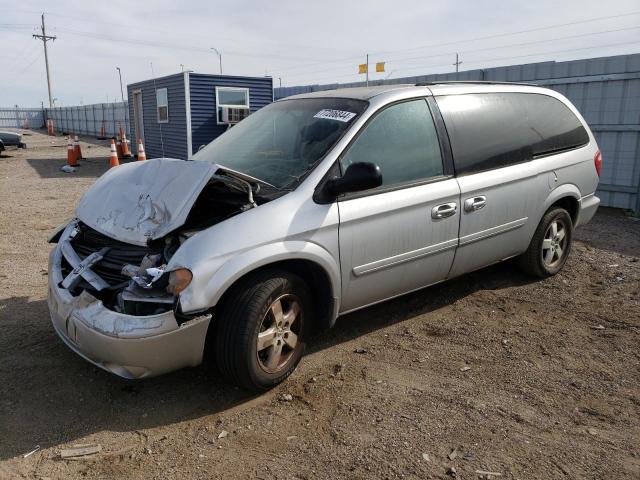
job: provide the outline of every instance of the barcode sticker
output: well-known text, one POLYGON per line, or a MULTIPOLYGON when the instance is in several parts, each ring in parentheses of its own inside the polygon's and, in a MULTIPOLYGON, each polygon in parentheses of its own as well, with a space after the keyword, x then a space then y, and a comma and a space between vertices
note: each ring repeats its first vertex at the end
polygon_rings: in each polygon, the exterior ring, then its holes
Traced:
POLYGON ((335 120, 343 122, 348 122, 357 115, 354 113, 345 111, 330 109, 323 109, 313 116, 316 118, 335 120))

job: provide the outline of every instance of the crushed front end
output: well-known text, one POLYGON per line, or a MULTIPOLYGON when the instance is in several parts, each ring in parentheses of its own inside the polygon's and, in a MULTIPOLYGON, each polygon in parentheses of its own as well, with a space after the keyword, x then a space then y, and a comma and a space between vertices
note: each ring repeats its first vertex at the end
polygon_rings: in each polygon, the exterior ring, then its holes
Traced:
POLYGON ((172 254, 180 244, 181 238, 169 237, 141 246, 122 242, 106 236, 75 219, 59 235, 49 260, 49 307, 53 325, 57 333, 70 348, 95 365, 125 378, 140 378, 153 376, 187 366, 195 366, 202 361, 206 332, 211 318, 209 314, 186 316, 181 313, 177 295, 170 293, 169 274, 164 268, 172 254))

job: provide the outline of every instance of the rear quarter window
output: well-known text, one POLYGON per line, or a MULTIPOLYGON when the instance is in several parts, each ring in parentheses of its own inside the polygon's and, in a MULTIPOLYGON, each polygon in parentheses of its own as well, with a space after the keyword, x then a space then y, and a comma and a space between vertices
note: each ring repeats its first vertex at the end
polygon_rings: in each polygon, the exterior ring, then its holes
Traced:
POLYGON ((457 174, 465 174, 488 170, 528 161, 536 157, 579 147, 587 144, 589 140, 586 130, 572 111, 558 99, 544 94, 524 93, 484 93, 441 96, 435 98, 440 109, 449 135, 457 174))

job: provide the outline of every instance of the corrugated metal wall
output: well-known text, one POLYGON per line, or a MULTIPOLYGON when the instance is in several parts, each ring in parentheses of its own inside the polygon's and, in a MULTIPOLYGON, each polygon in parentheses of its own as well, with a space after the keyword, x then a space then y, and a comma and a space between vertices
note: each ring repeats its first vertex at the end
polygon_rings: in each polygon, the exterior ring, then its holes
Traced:
MULTIPOLYGON (((134 123, 133 92, 140 90, 142 94, 145 152, 148 158, 157 158, 164 157, 186 159, 188 155, 187 140, 187 125, 185 105, 184 73, 180 73, 172 75, 127 85, 129 105, 129 113, 132 126, 134 123), (161 123, 157 122, 157 114, 156 89, 167 88, 168 106, 168 123, 161 123)), ((138 132, 132 132, 134 136, 138 136, 138 132)))
POLYGON ((19 128, 23 128, 25 125, 25 118, 28 122, 28 128, 35 129, 44 127, 45 123, 44 118, 44 110, 40 108, 24 108, 8 107, 6 108, 0 107, 0 127, 19 128))
POLYGON ((272 102, 273 98, 273 86, 271 77, 242 77, 211 75, 190 73, 190 86, 192 139, 193 153, 197 152, 201 145, 206 145, 226 130, 227 125, 218 125, 216 121, 216 109, 215 86, 228 87, 248 88, 250 109, 252 113, 272 102))
MULTIPOLYGON (((640 54, 633 54, 562 62, 546 62, 468 71, 410 77, 387 80, 369 81, 370 85, 414 83, 447 80, 484 80, 526 82, 534 83, 554 89, 567 96, 577 107, 591 127, 603 154, 603 172, 598 190, 602 205, 633 210, 640 214, 640 54)), ((342 84, 316 85, 275 88, 275 98, 282 98, 300 93, 339 88, 363 86, 364 82, 342 84)))
POLYGON ((105 136, 108 138, 116 136, 121 125, 130 139, 131 133, 128 126, 129 122, 127 102, 116 102, 64 107, 58 107, 50 109, 45 109, 46 113, 46 118, 54 120, 54 128, 57 133, 70 133, 94 136, 99 136, 103 123, 105 127, 105 136))

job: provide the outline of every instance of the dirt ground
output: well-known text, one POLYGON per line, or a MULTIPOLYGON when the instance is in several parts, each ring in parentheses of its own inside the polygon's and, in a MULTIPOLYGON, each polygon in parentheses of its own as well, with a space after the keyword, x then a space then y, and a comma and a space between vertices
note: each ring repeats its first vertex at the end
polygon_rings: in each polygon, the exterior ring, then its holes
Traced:
POLYGON ((60 173, 66 154, 66 140, 33 133, 25 138, 28 150, 5 152, 0 161, 0 478, 100 479, 247 478, 276 479, 383 478, 603 479, 640 479, 640 221, 602 209, 591 224, 577 231, 578 240, 564 271, 544 282, 523 276, 509 262, 343 317, 332 331, 317 335, 297 371, 284 384, 257 398, 224 383, 212 366, 202 366, 143 381, 127 382, 88 364, 59 341, 50 324, 46 301, 47 233, 68 218, 80 196, 107 167, 105 142, 81 143, 86 159, 75 174, 60 173), (77 461, 60 459, 60 450, 78 444, 101 444, 102 452, 77 461), (477 471, 497 472, 502 476, 488 476, 477 471), (38 445, 40 450, 24 459, 38 445))

